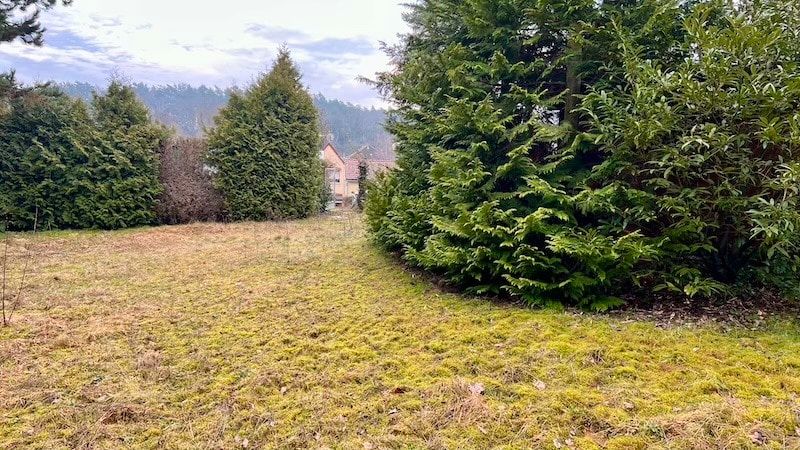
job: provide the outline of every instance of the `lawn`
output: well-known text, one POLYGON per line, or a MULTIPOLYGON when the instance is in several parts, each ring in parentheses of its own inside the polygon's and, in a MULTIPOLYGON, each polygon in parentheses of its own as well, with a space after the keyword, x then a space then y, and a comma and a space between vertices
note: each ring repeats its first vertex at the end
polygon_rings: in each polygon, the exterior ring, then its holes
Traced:
POLYGON ((756 330, 707 325, 658 326, 655 322, 634 320, 624 314, 600 315, 530 309, 447 293, 409 272, 368 244, 359 217, 348 214, 288 223, 209 224, 110 232, 65 232, 40 235, 26 299, 9 328, 0 329, 0 448, 165 448, 169 449, 306 448, 331 449, 438 448, 677 448, 800 448, 800 325, 787 319, 769 321, 756 330))

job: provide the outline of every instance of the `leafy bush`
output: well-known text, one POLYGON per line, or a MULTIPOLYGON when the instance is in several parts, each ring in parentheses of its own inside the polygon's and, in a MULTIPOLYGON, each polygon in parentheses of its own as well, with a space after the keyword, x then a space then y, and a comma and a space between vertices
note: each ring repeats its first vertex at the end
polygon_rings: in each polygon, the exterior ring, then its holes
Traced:
POLYGON ((384 247, 402 251, 408 262, 440 273, 478 293, 508 292, 535 304, 566 301, 603 310, 620 304, 615 296, 636 286, 657 290, 669 288, 691 296, 726 292, 743 269, 767 264, 773 255, 794 256, 793 238, 797 225, 797 98, 798 7, 787 0, 732 5, 718 1, 678 2, 663 0, 601 3, 580 0, 494 1, 427 0, 414 7, 409 17, 415 31, 393 53, 397 70, 381 75, 378 84, 398 106, 390 127, 398 140, 399 170, 380 180, 372 191, 366 209, 371 233, 384 247))
POLYGON ((207 144, 203 139, 171 139, 163 149, 160 162, 160 181, 164 188, 156 209, 160 224, 181 224, 195 222, 224 220, 225 216, 223 198, 213 185, 211 173, 205 163, 207 144))
POLYGON ((324 181, 322 164, 319 157, 320 139, 317 115, 312 99, 300 83, 300 76, 287 51, 282 50, 271 71, 242 94, 233 94, 228 104, 215 120, 216 127, 209 132, 209 163, 216 171, 215 184, 224 196, 229 214, 235 220, 254 220, 296 218, 308 216, 319 211, 324 181))
POLYGON ((800 72, 797 55, 797 33, 784 33, 786 12, 799 9, 784 2, 768 2, 762 6, 749 5, 740 11, 722 9, 723 20, 718 5, 701 6, 686 22, 687 38, 684 45, 688 58, 672 67, 641 59, 639 48, 620 35, 625 60, 624 82, 612 91, 595 90, 585 98, 585 109, 593 117, 591 139, 598 143, 606 158, 595 169, 589 184, 600 185, 610 195, 604 229, 636 228, 659 246, 658 289, 670 289, 689 295, 710 295, 725 291, 746 268, 766 267, 777 254, 787 259, 796 254, 795 237, 800 221, 798 190, 800 186, 800 72))

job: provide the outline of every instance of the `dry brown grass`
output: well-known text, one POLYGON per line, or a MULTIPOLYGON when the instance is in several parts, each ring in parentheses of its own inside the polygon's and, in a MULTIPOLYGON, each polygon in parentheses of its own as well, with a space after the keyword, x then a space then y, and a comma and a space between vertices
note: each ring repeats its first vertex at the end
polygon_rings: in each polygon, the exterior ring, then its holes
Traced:
POLYGON ((741 448, 800 448, 800 334, 795 321, 777 321, 759 331, 736 329, 727 332, 712 326, 660 328, 652 323, 570 312, 528 310, 446 293, 406 272, 367 243, 358 217, 349 214, 297 222, 229 225, 209 224, 113 232, 53 233, 40 237, 29 293, 10 328, 0 329, 0 448, 171 449, 297 448, 363 449, 404 448, 610 448, 736 449, 741 448))

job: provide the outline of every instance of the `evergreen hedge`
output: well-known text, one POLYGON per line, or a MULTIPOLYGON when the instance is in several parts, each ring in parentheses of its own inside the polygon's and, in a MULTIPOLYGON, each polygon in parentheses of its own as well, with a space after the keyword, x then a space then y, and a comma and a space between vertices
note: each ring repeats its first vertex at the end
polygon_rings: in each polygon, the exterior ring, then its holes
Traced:
POLYGON ((13 74, 0 76, 0 97, 3 107, 0 113, 0 203, 2 220, 7 221, 10 229, 29 230, 37 219, 41 229, 68 228, 90 228, 113 229, 150 224, 155 221, 154 206, 161 189, 158 180, 158 151, 169 134, 167 130, 151 121, 144 106, 136 100, 131 89, 113 82, 105 95, 95 97, 90 109, 81 101, 68 97, 56 89, 47 85, 24 88, 15 81, 13 74))
POLYGON ((621 304, 620 295, 634 289, 677 291, 688 296, 707 296, 729 292, 746 274, 766 270, 780 263, 783 272, 795 275, 798 183, 797 113, 800 100, 798 78, 798 6, 790 0, 744 1, 738 4, 714 0, 687 1, 655 0, 614 1, 558 0, 427 0, 413 6, 408 18, 414 31, 392 52, 397 68, 380 76, 378 84, 398 108, 389 127, 398 140, 399 170, 382 177, 372 189, 366 207, 368 224, 375 240, 388 249, 401 251, 410 263, 437 272, 477 293, 509 293, 533 304, 570 303, 604 310, 621 304))

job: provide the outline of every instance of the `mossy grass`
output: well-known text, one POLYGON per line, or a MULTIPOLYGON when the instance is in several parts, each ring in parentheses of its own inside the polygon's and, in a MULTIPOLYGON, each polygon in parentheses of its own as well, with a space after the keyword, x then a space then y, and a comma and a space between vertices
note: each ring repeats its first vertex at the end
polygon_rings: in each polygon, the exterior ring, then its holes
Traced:
POLYGON ((294 222, 189 225, 107 233, 55 233, 36 236, 37 255, 25 301, 10 327, 0 330, 0 448, 507 448, 676 448, 800 448, 800 334, 796 321, 774 320, 757 331, 707 326, 658 327, 655 323, 576 311, 534 310, 446 293, 402 268, 368 243, 357 215, 334 215, 294 222))

